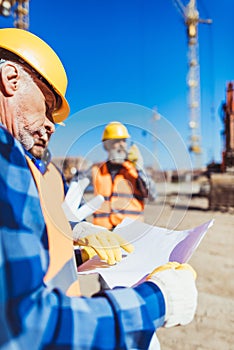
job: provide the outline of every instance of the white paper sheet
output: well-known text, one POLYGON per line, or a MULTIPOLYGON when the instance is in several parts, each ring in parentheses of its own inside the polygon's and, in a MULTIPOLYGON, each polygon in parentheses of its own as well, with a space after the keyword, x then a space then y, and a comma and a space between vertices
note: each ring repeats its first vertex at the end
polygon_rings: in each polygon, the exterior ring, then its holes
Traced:
POLYGON ((75 211, 80 205, 84 192, 87 186, 89 185, 90 181, 88 178, 84 178, 77 181, 72 181, 70 185, 66 195, 65 200, 71 209, 75 211))
POLYGON ((155 268, 170 261, 177 261, 181 263, 188 262, 194 252, 207 231, 213 224, 212 220, 192 229, 181 231, 173 231, 132 220, 128 218, 123 221, 122 224, 116 227, 115 232, 124 237, 127 241, 132 243, 135 249, 133 253, 128 254, 123 251, 124 257, 118 264, 111 266, 102 261, 96 256, 92 259, 81 265, 78 270, 80 274, 100 273, 111 289, 116 286, 132 286, 142 279, 155 268))
POLYGON ((79 207, 82 199, 82 197, 86 188, 91 181, 87 178, 83 178, 77 182, 75 181, 71 182, 71 184, 65 198, 64 202, 62 203, 62 207, 68 221, 73 222, 80 222, 95 212, 101 206, 104 201, 104 197, 102 195, 98 195, 93 198, 84 204, 83 206, 79 207))

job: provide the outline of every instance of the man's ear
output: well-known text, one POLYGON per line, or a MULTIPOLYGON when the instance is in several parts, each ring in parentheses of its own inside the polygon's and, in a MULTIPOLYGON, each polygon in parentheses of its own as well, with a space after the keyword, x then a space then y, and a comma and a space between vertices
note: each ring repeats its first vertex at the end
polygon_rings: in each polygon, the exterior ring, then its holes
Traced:
POLYGON ((106 139, 108 140, 103 141, 103 146, 104 148, 107 152, 111 149, 112 145, 112 140, 106 139))
POLYGON ((17 91, 20 77, 20 73, 18 67, 14 65, 14 63, 7 62, 2 65, 2 66, 0 74, 1 76, 1 81, 4 91, 7 96, 13 96, 15 93, 17 91))

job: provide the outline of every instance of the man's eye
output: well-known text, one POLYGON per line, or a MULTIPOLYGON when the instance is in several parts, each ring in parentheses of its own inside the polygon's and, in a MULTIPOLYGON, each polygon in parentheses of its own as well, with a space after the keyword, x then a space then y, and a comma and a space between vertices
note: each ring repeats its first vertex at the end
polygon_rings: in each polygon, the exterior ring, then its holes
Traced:
POLYGON ((51 117, 52 115, 52 113, 54 109, 53 107, 48 107, 50 106, 46 105, 46 115, 51 117))

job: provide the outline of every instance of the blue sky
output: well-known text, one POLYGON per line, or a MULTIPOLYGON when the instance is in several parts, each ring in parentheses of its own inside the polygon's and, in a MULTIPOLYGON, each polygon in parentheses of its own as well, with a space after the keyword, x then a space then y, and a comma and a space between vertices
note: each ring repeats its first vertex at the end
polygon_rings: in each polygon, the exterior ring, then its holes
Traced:
MULTIPOLYGON (((187 48, 186 27, 172 0, 71 0, 65 2, 30 0, 30 31, 38 35, 52 46, 63 62, 68 76, 69 82, 66 96, 70 104, 71 112, 65 128, 59 127, 51 141, 51 148, 54 156, 71 155, 82 155, 94 161, 106 156, 100 144, 103 125, 115 119, 127 124, 130 128, 132 140, 138 144, 145 157, 146 163, 158 162, 162 168, 171 168, 175 162, 179 167, 186 166, 187 160, 178 165, 179 159, 188 159, 186 154, 189 136, 186 81, 187 67, 187 48), (160 121, 153 122, 152 110, 155 106, 161 116, 160 121), (169 131, 167 140, 167 130, 173 130, 173 137, 169 131), (157 133, 157 139, 153 136, 157 133)), ((223 146, 220 134, 223 127, 219 115, 220 106, 225 98, 226 83, 234 79, 234 0, 198 0, 197 4, 201 19, 210 17, 213 21, 212 25, 199 24, 199 53, 201 78, 201 122, 203 157, 202 161, 205 165, 212 160, 220 161, 223 146)), ((0 17, 0 27, 12 26, 13 20, 0 17)), ((188 0, 180 0, 186 5, 188 0)))

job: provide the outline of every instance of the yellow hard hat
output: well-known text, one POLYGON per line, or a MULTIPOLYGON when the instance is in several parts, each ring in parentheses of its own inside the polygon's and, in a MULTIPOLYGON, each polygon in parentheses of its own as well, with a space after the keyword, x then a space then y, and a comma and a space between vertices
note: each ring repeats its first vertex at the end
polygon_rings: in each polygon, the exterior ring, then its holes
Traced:
POLYGON ((122 123, 116 121, 112 121, 114 122, 110 122, 105 128, 102 137, 102 141, 104 141, 110 139, 125 139, 130 137, 130 136, 127 129, 122 123))
POLYGON ((65 98, 65 94, 67 86, 67 77, 62 63, 57 55, 49 45, 35 35, 25 30, 14 28, 5 28, 0 30, 0 48, 6 49, 19 57, 19 62, 23 63, 22 60, 25 62, 45 80, 60 98, 61 102, 53 113, 53 118, 55 123, 61 122, 68 117, 70 110, 68 102, 65 98))

